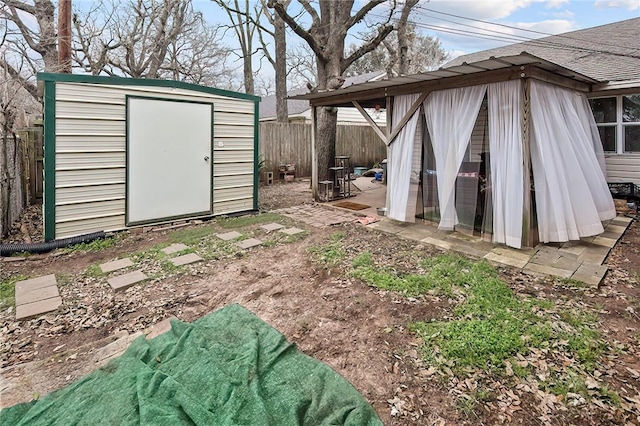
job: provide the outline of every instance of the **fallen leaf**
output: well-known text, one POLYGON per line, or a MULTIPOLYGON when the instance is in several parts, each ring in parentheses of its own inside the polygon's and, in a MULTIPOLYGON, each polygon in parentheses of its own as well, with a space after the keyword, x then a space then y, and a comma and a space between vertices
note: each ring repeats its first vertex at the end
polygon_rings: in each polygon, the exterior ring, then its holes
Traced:
POLYGON ((587 387, 587 389, 599 389, 600 386, 599 385, 597 381, 591 377, 587 377, 585 381, 585 383, 587 387))

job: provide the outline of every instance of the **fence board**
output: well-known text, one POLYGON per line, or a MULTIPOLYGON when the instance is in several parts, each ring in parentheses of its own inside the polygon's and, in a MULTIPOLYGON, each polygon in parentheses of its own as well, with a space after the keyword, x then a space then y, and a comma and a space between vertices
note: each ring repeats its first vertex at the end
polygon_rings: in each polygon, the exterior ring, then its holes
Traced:
MULTIPOLYGON (((297 177, 311 177, 311 124, 294 124, 272 123, 260 123, 260 153, 266 161, 265 170, 273 172, 275 177, 278 178, 278 169, 281 164, 295 164, 297 177)), ((374 163, 379 162, 386 157, 386 146, 369 126, 337 125, 336 154, 350 156, 351 166, 371 167, 374 163)))

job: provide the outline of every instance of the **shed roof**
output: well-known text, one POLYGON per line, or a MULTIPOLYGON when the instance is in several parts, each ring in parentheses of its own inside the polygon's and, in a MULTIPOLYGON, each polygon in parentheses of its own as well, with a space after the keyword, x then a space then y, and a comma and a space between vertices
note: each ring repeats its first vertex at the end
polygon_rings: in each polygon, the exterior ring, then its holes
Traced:
POLYGON ((446 64, 443 68, 450 68, 458 66, 466 62, 470 63, 484 60, 494 57, 510 55, 515 55, 523 51, 576 72, 600 81, 619 81, 640 79, 640 17, 561 34, 495 48, 458 57, 446 64))
POLYGON ((474 77, 474 75, 480 76, 488 72, 511 71, 520 77, 521 67, 532 66, 575 81, 587 84, 596 84, 597 80, 525 52, 516 55, 497 57, 491 57, 487 59, 471 63, 465 63, 424 73, 397 77, 358 84, 332 91, 312 93, 291 97, 297 100, 309 100, 312 104, 332 105, 336 106, 349 104, 353 100, 374 100, 379 103, 386 96, 391 96, 419 91, 421 87, 431 84, 435 85, 444 83, 446 79, 459 78, 463 76, 474 77))
POLYGON ((190 83, 181 81, 140 78, 132 78, 105 76, 98 76, 82 74, 42 73, 38 73, 37 77, 38 81, 39 90, 42 91, 42 82, 61 82, 74 83, 101 84, 110 85, 163 87, 189 90, 233 98, 259 102, 261 98, 254 95, 190 83))

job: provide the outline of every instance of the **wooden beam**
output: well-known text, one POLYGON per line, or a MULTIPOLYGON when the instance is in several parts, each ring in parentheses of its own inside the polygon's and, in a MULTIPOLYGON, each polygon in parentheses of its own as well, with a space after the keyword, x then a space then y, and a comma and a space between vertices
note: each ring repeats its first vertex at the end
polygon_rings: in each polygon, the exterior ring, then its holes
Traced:
POLYGON ((312 177, 311 181, 312 193, 312 197, 315 201, 319 201, 318 192, 318 170, 316 145, 317 131, 317 109, 315 106, 311 106, 311 161, 312 177))
POLYGON ((377 124, 357 101, 353 101, 353 104, 356 108, 370 125, 374 132, 379 136, 382 141, 386 143, 387 136, 380 128, 377 124))
POLYGON ((521 119, 523 159, 524 172, 523 177, 523 194, 524 198, 523 209, 523 222, 522 245, 525 247, 534 247, 537 243, 537 230, 533 226, 533 220, 535 212, 532 207, 532 198, 535 196, 531 189, 531 143, 530 145, 532 119, 531 118, 531 102, 530 79, 525 79, 522 84, 521 99, 521 119))
POLYGON ((393 130, 390 134, 385 142, 388 147, 397 136, 402 129, 420 107, 425 99, 429 95, 430 91, 424 91, 420 96, 412 105, 403 118, 393 130))
POLYGON ((387 96, 386 99, 386 126, 385 133, 386 131, 385 145, 387 140, 391 133, 392 120, 393 104, 393 97, 387 96))
POLYGON ((311 99, 309 101, 311 105, 322 106, 333 106, 341 104, 348 104, 355 100, 359 102, 370 99, 382 99, 386 97, 414 93, 419 93, 452 88, 465 87, 496 82, 513 80, 522 78, 526 76, 524 66, 517 66, 508 68, 496 70, 442 78, 379 88, 331 96, 330 94, 326 97, 311 99))
POLYGON ((541 81, 583 92, 591 92, 592 86, 594 85, 572 79, 568 77, 562 76, 540 68, 527 66, 525 72, 526 76, 541 81))

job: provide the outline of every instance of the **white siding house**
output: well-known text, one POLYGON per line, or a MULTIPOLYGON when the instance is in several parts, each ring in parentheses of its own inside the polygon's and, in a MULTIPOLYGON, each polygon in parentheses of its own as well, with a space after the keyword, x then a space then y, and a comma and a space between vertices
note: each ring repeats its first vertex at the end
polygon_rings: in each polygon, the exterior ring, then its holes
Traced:
POLYGON ((257 203, 258 97, 173 81, 130 79, 78 75, 40 74, 38 78, 44 91, 45 161, 44 170, 44 224, 46 240, 79 235, 97 231, 112 231, 145 224, 166 222, 176 219, 218 215, 257 209, 257 203))

